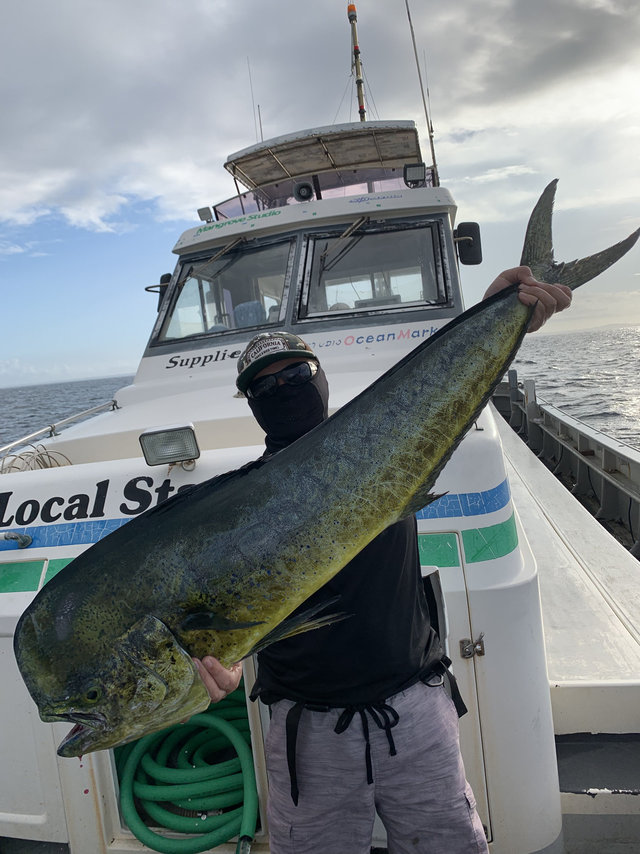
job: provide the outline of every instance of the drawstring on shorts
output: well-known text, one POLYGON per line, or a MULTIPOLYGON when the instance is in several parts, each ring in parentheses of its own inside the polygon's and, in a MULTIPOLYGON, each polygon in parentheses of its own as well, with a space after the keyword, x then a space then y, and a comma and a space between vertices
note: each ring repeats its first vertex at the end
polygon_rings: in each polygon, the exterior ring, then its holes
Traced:
POLYGON ((353 705, 345 708, 341 714, 334 730, 337 734, 341 734, 348 728, 356 713, 360 714, 365 742, 365 756, 368 784, 373 784, 373 774, 371 758, 371 749, 369 737, 369 728, 367 718, 367 712, 376 725, 385 732, 389 745, 391 757, 397 754, 391 730, 399 721, 398 712, 391 706, 383 702, 373 704, 361 705, 353 705))
MULTIPOLYGON (((365 743, 365 758, 368 784, 373 784, 373 773, 367 713, 379 729, 383 730, 386 734, 390 750, 390 755, 397 755, 391 729, 399 723, 399 713, 391 706, 381 701, 373 704, 355 704, 343 708, 334 730, 339 735, 347 730, 356 714, 360 714, 365 743)), ((291 795, 294 805, 298 805, 299 795, 296 764, 296 748, 298 729, 303 709, 326 712, 335 707, 297 702, 288 711, 286 719, 286 753, 291 785, 291 795)))

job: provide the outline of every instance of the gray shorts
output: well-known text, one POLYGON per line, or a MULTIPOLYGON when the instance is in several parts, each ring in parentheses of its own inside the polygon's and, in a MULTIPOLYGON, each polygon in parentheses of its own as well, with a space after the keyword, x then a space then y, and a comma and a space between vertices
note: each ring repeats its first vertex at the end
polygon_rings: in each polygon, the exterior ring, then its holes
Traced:
POLYGON ((268 814, 271 854, 369 854, 376 810, 387 831, 389 854, 487 854, 488 847, 470 786, 466 781, 459 746, 457 710, 444 688, 419 683, 385 701, 400 717, 391 730, 396 755, 391 755, 388 733, 374 725, 368 727, 371 755, 372 784, 368 783, 363 729, 359 715, 354 716, 348 728, 340 733, 333 732, 342 710, 315 711, 304 708, 298 727, 295 762, 300 797, 296 806, 291 798, 291 781, 286 752, 286 715, 294 704, 285 700, 274 704, 266 746, 269 787, 268 814))

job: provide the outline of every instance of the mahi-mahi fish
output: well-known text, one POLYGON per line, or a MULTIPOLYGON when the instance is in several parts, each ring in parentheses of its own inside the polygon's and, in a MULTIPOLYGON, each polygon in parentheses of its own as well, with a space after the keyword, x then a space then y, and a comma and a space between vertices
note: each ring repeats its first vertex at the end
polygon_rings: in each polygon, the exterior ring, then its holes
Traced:
MULTIPOLYGON (((199 484, 140 515, 81 554, 42 588, 20 619, 13 643, 20 671, 44 721, 68 721, 76 724, 57 749, 61 756, 73 756, 118 745, 173 724, 207 708, 210 699, 191 658, 213 654, 227 667, 278 639, 331 622, 337 616, 306 612, 294 619, 290 615, 385 528, 436 499, 431 490, 441 470, 490 397, 520 345, 533 309, 522 304, 513 285, 465 312, 431 336, 326 421, 270 459, 199 484)), ((573 288, 605 269, 635 242, 639 232, 606 251, 570 265, 555 264, 551 244, 551 209, 555 182, 545 191, 531 218, 522 259, 545 281, 567 282, 573 288)))

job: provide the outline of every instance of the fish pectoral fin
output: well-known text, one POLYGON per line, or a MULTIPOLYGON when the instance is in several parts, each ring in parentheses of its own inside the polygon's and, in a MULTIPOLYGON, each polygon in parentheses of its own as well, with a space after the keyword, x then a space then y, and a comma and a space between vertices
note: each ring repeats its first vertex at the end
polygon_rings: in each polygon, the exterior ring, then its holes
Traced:
POLYGON ((285 621, 265 636, 262 639, 251 651, 248 655, 256 653, 272 643, 303 633, 336 623, 348 618, 353 615, 345 612, 337 612, 337 613, 329 615, 292 626, 289 621, 285 621))
POLYGON ((180 632, 213 630, 214 631, 229 631, 250 628, 261 624, 264 621, 253 621, 239 622, 209 611, 189 613, 183 618, 179 625, 180 632))
POLYGON ((267 634, 261 638, 245 657, 255 654, 275 642, 309 631, 324 627, 348 618, 353 615, 343 612, 337 612, 316 617, 319 612, 339 601, 340 596, 335 596, 285 619, 267 634))

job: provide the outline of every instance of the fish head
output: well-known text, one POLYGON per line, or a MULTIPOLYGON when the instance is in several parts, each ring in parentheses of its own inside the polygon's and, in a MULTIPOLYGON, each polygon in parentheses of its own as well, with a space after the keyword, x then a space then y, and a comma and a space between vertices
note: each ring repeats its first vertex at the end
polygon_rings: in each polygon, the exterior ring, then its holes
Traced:
POLYGON ((55 659, 55 649, 44 655, 38 642, 36 621, 28 617, 22 621, 16 634, 16 649, 20 649, 18 660, 24 680, 38 708, 41 719, 46 722, 69 722, 75 724, 58 748, 59 756, 70 757, 117 746, 180 722, 208 707, 210 699, 191 656, 183 649, 167 626, 150 613, 139 620, 105 649, 91 654, 79 665, 55 659))

